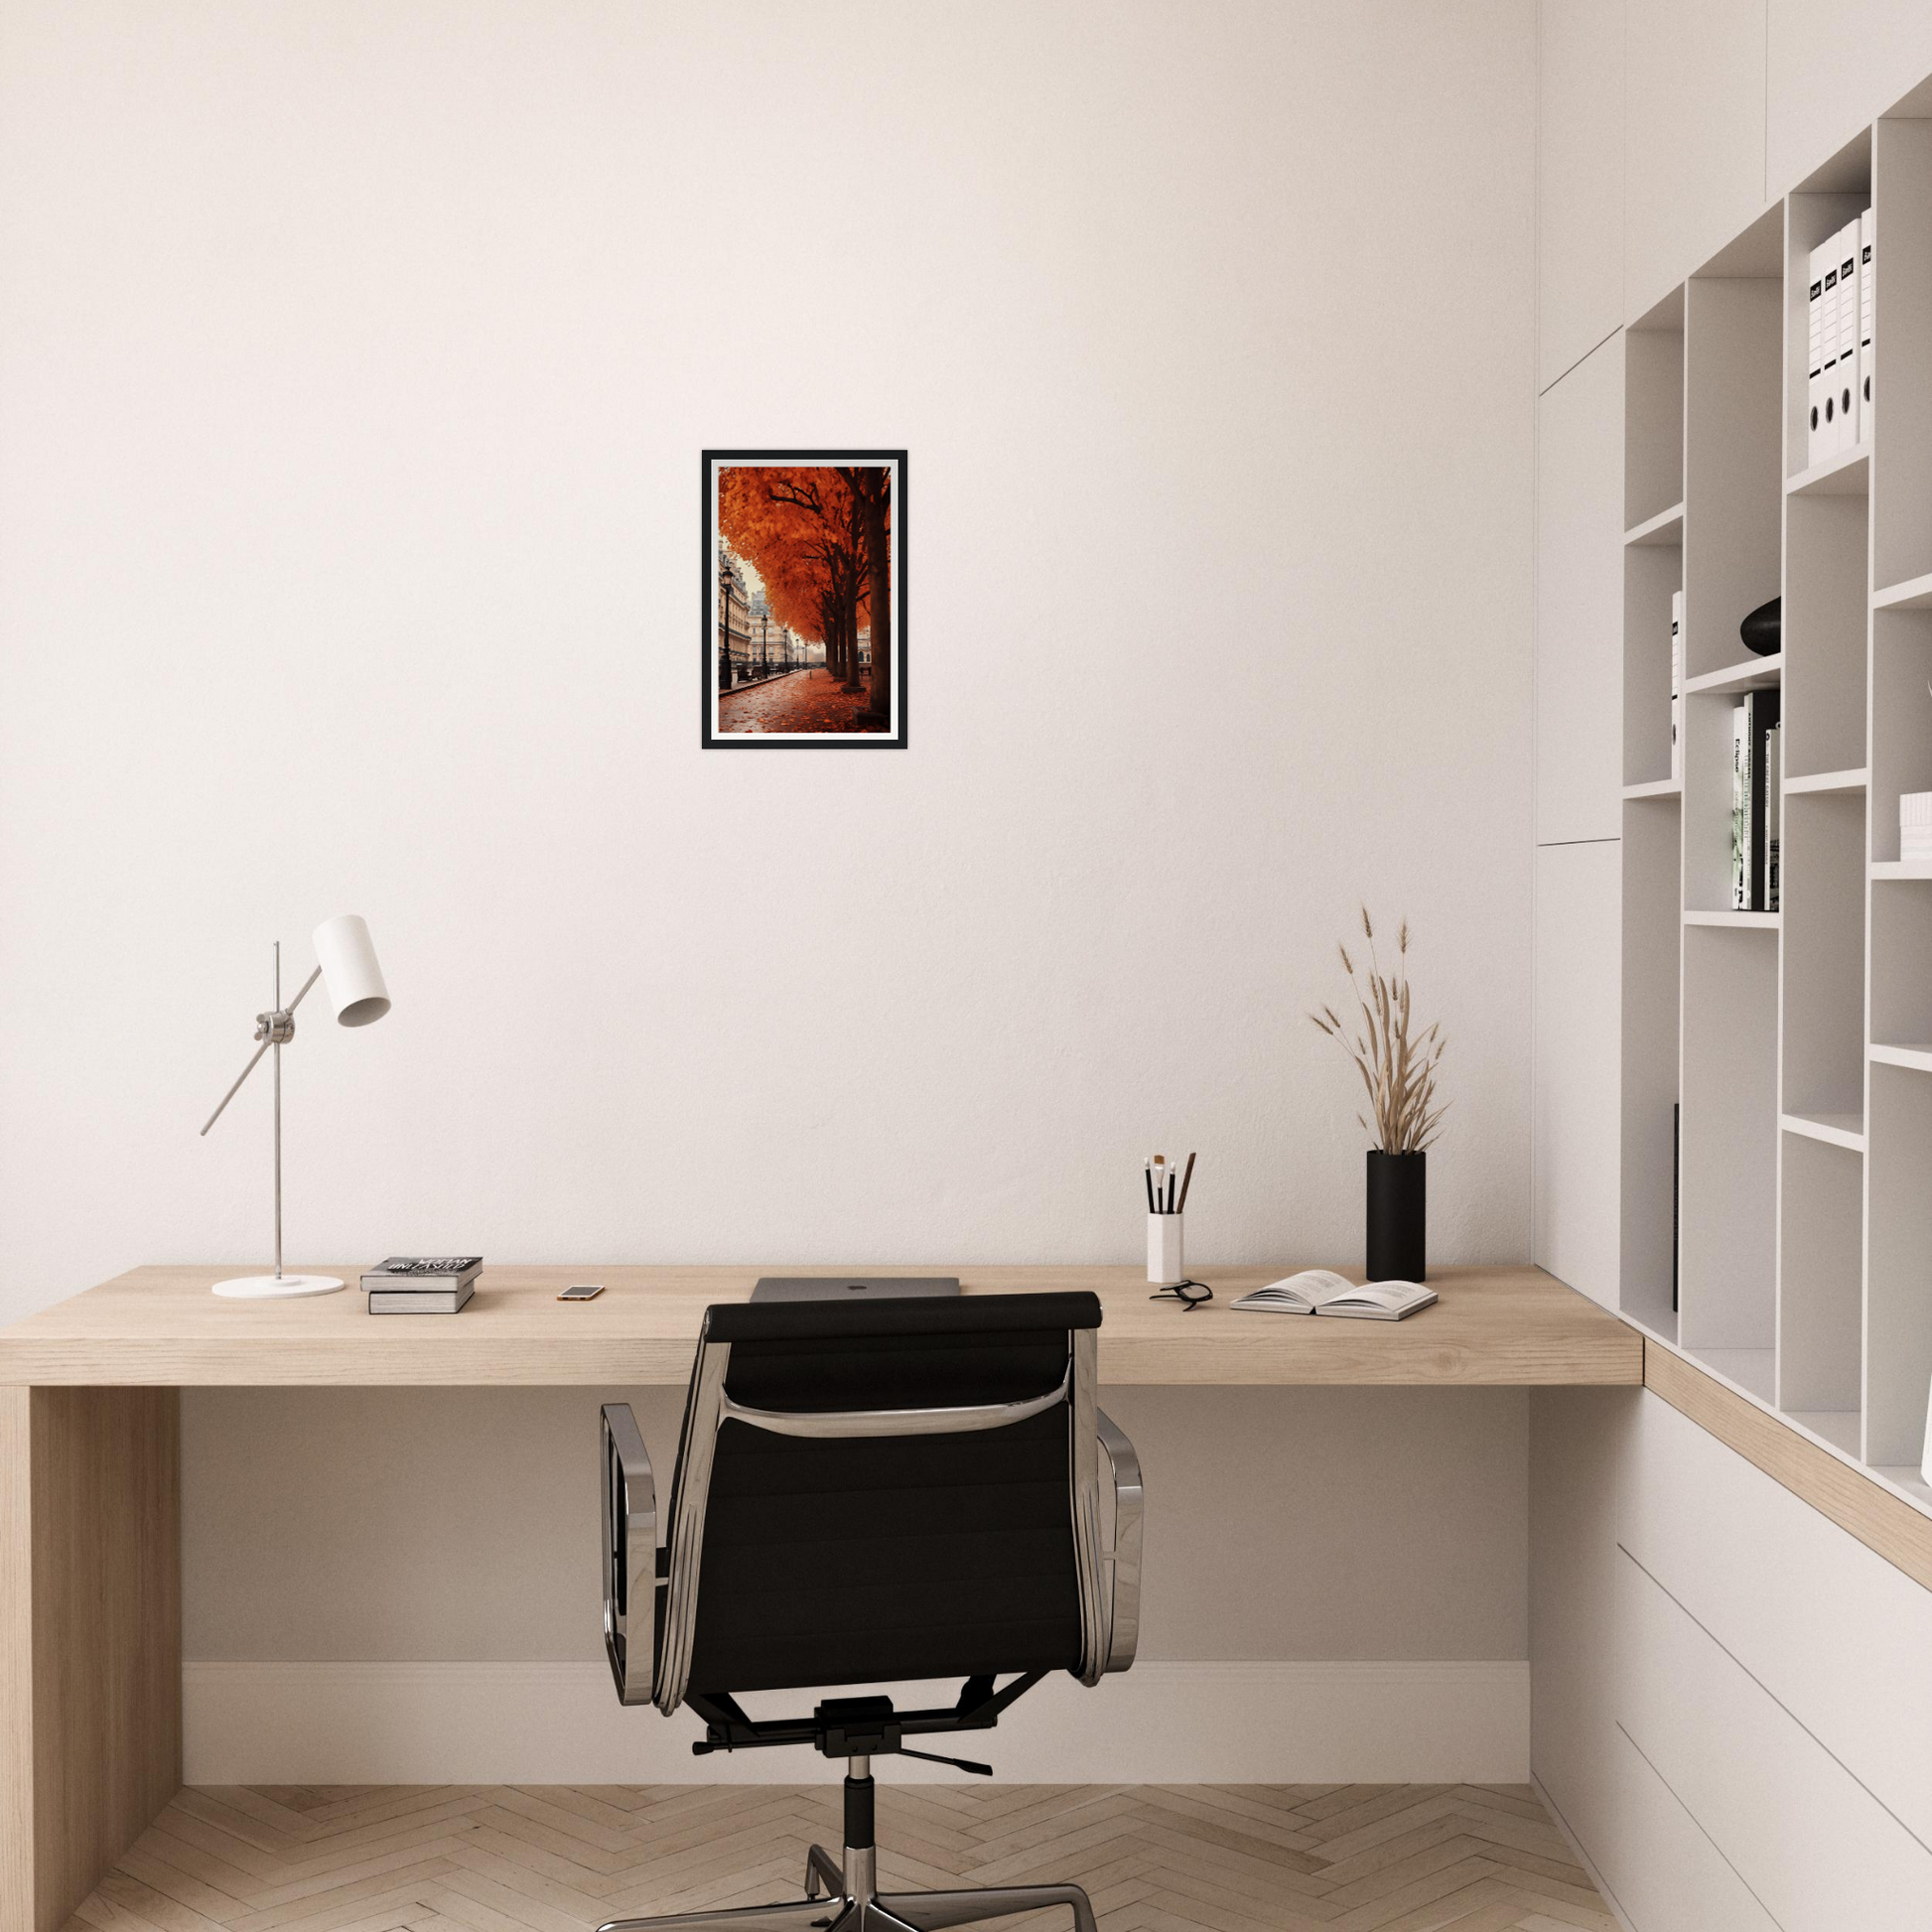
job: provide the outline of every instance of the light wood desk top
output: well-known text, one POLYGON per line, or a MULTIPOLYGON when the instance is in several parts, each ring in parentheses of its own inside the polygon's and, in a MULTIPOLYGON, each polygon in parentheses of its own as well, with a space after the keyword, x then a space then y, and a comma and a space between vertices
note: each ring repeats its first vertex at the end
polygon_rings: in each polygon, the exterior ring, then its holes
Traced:
MULTIPOLYGON (((759 1273, 831 1273, 811 1266, 651 1267, 587 1265, 485 1267, 471 1305, 458 1316, 368 1316, 355 1284, 359 1267, 328 1267, 351 1285, 340 1294, 280 1303, 217 1300, 208 1287, 238 1269, 180 1264, 140 1268, 0 1330, 0 1385, 679 1385, 687 1381, 702 1311, 709 1303, 746 1299, 759 1273), (607 1283, 603 1297, 575 1306, 555 1301, 559 1289, 577 1279, 607 1283)), ((1207 1269, 1217 1300, 1191 1312, 1150 1299, 1143 1271, 1133 1267, 965 1267, 937 1265, 870 1273, 958 1273, 966 1292, 1093 1289, 1105 1304, 1099 1358, 1102 1383, 1183 1385, 1640 1385, 1644 1374, 1641 1336, 1580 1294, 1533 1267, 1441 1269, 1430 1276, 1441 1302, 1402 1323, 1234 1312, 1228 1305, 1241 1293, 1293 1271, 1290 1266, 1207 1269)))

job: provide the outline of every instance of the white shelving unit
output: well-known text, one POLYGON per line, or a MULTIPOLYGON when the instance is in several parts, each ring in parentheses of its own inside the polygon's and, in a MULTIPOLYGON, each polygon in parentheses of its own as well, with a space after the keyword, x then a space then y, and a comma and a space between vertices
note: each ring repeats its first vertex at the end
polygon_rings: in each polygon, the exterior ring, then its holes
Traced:
POLYGON ((1844 149, 1625 333, 1621 1307, 1624 1314, 1924 1508, 1932 1493, 1918 1478, 1932 1371, 1932 864, 1899 862, 1898 795, 1932 788, 1932 124, 1931 86, 1844 149), (1868 205, 1878 211, 1874 343, 1882 345, 1870 434, 1860 447, 1813 465, 1806 460, 1808 251, 1868 205), (1743 690, 1780 687, 1784 775, 1779 912, 1728 909, 1730 711, 1743 690), (1683 590, 1685 657, 1681 772, 1673 776, 1669 719, 1670 599, 1683 590), (1742 650, 1739 621, 1775 594, 1783 597, 1783 651, 1758 659, 1742 650))

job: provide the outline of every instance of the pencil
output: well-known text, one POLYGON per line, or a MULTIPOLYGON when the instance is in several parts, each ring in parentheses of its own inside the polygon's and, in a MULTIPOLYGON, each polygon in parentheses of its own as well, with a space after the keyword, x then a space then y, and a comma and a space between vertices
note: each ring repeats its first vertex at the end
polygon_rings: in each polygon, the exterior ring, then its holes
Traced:
POLYGON ((1178 1205, 1175 1212, 1183 1212, 1195 1160, 1195 1152, 1189 1152, 1181 1181, 1178 1205))
POLYGON ((1157 1212, 1151 1164, 1144 1163, 1144 1176, 1148 1208, 1150 1214, 1157 1212))

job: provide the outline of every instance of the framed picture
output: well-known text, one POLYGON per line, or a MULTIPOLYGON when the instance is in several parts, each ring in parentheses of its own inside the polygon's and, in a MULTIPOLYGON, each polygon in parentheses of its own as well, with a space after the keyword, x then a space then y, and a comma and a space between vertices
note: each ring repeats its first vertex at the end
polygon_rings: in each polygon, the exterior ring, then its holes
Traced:
POLYGON ((906 455, 905 451, 708 451, 703 452, 702 743, 705 748, 837 747, 903 749, 906 744, 906 455))

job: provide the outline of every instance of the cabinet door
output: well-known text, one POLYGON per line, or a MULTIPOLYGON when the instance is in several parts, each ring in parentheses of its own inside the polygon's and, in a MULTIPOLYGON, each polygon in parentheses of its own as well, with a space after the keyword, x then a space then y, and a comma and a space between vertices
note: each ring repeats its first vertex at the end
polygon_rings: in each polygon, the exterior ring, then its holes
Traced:
POLYGON ((1932 71, 1932 10, 1921 0, 1768 0, 1767 176, 1770 192, 1784 192, 1850 140, 1932 71))
POLYGON ((1541 844, 1618 837, 1621 827, 1622 671, 1623 359, 1620 335, 1602 345, 1538 400, 1538 428, 1535 682, 1535 838, 1541 844))
POLYGON ((1614 332, 1623 318, 1623 0, 1542 0, 1538 28, 1538 387, 1544 389, 1614 332))
POLYGON ((1767 200, 1765 158, 1766 0, 1627 0, 1625 51, 1625 321, 1637 319, 1752 221, 1767 200))
POLYGON ((1610 841, 1539 847, 1536 858, 1534 1061, 1533 1066, 1533 1259, 1541 1266, 1609 1309, 1619 1305, 1619 1183, 1620 844, 1610 841))

